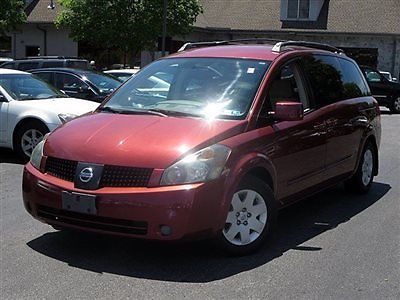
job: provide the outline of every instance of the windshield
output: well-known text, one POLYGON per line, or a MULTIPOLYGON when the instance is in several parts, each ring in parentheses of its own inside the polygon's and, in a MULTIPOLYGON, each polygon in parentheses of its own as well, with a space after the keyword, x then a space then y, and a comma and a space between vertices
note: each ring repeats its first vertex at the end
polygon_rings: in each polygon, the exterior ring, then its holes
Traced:
POLYGON ((86 73, 82 75, 88 79, 95 87, 99 89, 101 93, 110 93, 120 86, 122 82, 112 77, 111 76, 92 72, 94 73, 86 73))
POLYGON ((54 98, 65 98, 68 97, 47 83, 43 81, 37 77, 31 74, 2 74, 0 77, 0 84, 13 99, 18 100, 36 100, 54 98))
POLYGON ((171 58, 157 61, 145 68, 130 80, 105 103, 103 109, 107 107, 113 110, 126 111, 145 111, 151 110, 168 114, 191 115, 210 118, 228 118, 239 119, 244 118, 254 98, 263 77, 271 62, 266 61, 243 59, 217 58, 171 58))

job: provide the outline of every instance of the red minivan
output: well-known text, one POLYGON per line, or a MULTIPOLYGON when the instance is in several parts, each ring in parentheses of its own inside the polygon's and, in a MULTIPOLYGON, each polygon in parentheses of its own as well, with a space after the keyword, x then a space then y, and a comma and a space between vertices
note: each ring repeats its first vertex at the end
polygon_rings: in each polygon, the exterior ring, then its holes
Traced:
POLYGON ((276 44, 251 44, 248 40, 186 44, 180 52, 152 63, 123 85, 93 113, 75 119, 54 130, 35 149, 30 162, 25 167, 23 178, 23 197, 26 210, 34 217, 59 229, 74 229, 156 240, 170 240, 214 238, 227 252, 244 254, 256 250, 271 232, 278 210, 314 193, 343 181, 350 190, 365 193, 370 189, 373 178, 378 172, 378 151, 381 130, 379 109, 357 64, 339 49, 326 45, 307 42, 280 42, 276 44))

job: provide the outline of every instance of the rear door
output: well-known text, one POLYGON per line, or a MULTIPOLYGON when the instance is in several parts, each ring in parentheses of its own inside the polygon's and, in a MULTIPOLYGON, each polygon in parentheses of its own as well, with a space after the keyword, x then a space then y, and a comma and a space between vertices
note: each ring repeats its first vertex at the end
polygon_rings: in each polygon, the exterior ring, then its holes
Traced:
POLYGON ((364 116, 362 112, 369 109, 374 109, 374 107, 369 105, 368 101, 372 103, 372 98, 365 97, 370 93, 365 83, 358 68, 352 61, 345 59, 340 62, 338 58, 332 55, 312 55, 304 58, 303 65, 309 81, 312 88, 314 100, 322 118, 321 129, 325 136, 327 141, 327 151, 325 169, 323 177, 324 181, 337 177, 344 176, 353 170, 355 165, 362 134, 363 126, 367 125, 368 119, 364 116))

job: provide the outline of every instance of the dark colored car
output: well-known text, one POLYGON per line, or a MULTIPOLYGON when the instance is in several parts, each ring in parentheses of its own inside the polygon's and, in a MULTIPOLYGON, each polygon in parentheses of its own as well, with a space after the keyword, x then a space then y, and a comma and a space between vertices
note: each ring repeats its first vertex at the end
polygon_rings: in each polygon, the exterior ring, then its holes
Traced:
POLYGON ((42 68, 67 68, 82 69, 84 70, 92 68, 87 60, 74 57, 54 56, 41 56, 39 57, 30 57, 22 59, 19 59, 1 64, 0 67, 1 68, 13 69, 25 71, 30 70, 42 68))
POLYGON ((365 66, 361 66, 361 70, 362 70, 369 85, 371 91, 373 95, 380 105, 388 107, 393 113, 400 113, 400 83, 390 81, 383 75, 377 70, 370 67, 365 66))
POLYGON ((116 78, 102 73, 89 70, 85 70, 62 68, 49 68, 47 69, 38 69, 29 71, 32 73, 61 90, 71 97, 101 102, 111 93, 123 83, 116 78))
POLYGON ((25 166, 23 178, 23 197, 26 210, 34 217, 59 229, 67 228, 147 239, 168 240, 215 238, 221 247, 235 254, 248 253, 257 249, 270 233, 276 220, 278 210, 310 195, 343 181, 351 191, 366 193, 370 188, 374 177, 378 172, 378 150, 380 142, 380 111, 357 64, 333 47, 307 42, 285 42, 272 45, 240 45, 236 42, 209 43, 210 47, 195 49, 206 44, 189 44, 184 51, 156 61, 143 69, 119 89, 93 113, 73 120, 58 128, 36 147, 30 162, 25 166))

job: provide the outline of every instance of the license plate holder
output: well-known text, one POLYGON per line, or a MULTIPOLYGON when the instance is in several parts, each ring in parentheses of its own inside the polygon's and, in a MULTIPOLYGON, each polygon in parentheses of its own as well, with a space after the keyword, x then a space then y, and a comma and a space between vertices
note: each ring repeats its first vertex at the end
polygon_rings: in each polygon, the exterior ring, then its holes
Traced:
POLYGON ((62 209, 69 211, 86 214, 97 215, 96 200, 96 196, 94 195, 85 194, 72 192, 63 191, 61 197, 62 195, 62 209))

